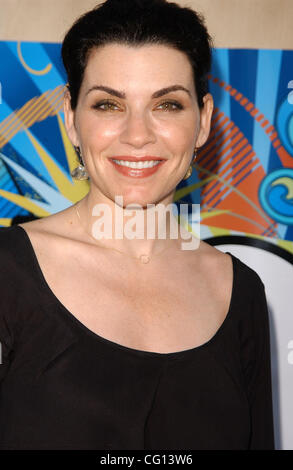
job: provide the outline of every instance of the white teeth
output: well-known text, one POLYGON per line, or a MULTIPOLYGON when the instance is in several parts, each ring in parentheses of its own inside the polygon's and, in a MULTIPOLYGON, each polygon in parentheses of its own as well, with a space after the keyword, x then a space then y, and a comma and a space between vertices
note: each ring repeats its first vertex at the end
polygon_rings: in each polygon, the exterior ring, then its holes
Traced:
POLYGON ((120 165, 125 166, 132 168, 138 169, 145 168, 151 168, 161 162, 159 161, 148 161, 132 162, 121 160, 117 160, 113 159, 116 163, 120 165))

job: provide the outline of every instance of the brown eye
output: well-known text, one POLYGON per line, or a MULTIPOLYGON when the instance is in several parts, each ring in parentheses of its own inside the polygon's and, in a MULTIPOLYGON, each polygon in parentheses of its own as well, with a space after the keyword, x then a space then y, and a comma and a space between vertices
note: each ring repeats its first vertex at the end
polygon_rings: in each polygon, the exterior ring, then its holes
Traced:
POLYGON ((112 111, 119 110, 119 109, 118 105, 114 102, 107 100, 103 100, 93 105, 92 108, 95 109, 103 111, 112 111))
POLYGON ((183 109, 183 107, 179 102, 173 101, 166 101, 162 103, 158 106, 158 108, 163 110, 164 111, 178 111, 183 109))

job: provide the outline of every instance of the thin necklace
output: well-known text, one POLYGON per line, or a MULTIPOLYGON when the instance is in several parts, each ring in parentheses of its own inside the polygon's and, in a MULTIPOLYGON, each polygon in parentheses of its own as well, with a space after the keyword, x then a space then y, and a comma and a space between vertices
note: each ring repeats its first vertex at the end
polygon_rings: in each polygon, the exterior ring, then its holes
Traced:
MULTIPOLYGON (((151 259, 149 255, 143 254, 138 257, 129 254, 114 248, 100 245, 104 248, 110 249, 120 253, 121 254, 126 255, 130 257, 140 261, 141 263, 145 264, 149 263, 151 259)), ((77 214, 80 222, 81 226, 83 226, 82 222, 78 209, 76 205, 74 205, 77 214)), ((153 256, 157 256, 171 247, 168 246, 155 255, 153 256)), ((90 234, 91 238, 93 238, 97 244, 97 240, 90 234)))

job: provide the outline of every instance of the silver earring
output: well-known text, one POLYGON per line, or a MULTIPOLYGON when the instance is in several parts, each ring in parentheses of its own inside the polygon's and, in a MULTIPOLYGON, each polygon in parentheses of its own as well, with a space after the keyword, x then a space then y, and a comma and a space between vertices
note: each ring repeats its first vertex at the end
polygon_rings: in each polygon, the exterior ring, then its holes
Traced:
POLYGON ((79 162, 79 166, 72 170, 71 175, 74 179, 81 181, 81 180, 85 180, 89 179, 89 176, 83 162, 81 154, 80 149, 78 146, 74 146, 74 148, 77 154, 79 162))

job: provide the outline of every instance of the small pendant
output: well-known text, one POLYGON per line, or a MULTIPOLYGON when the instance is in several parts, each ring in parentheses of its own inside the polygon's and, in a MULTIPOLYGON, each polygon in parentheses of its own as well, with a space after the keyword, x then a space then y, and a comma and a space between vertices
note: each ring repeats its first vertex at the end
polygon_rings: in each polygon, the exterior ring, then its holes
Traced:
POLYGON ((151 258, 147 255, 141 255, 139 258, 141 262, 145 264, 149 263, 150 259, 151 258))

